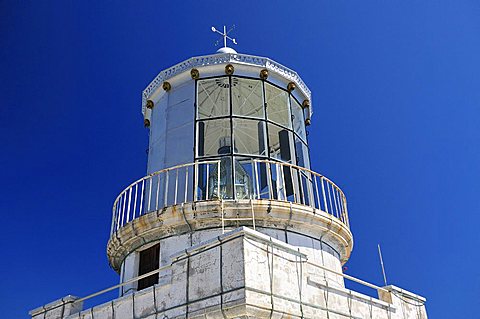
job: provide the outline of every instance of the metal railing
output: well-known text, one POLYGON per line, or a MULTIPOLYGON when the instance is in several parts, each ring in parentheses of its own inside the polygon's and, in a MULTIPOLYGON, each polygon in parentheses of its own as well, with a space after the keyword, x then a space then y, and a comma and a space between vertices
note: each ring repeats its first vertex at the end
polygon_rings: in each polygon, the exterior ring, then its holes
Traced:
POLYGON ((116 199, 114 203, 111 230, 111 235, 132 220, 150 212, 159 210, 166 207, 183 203, 211 200, 239 200, 243 199, 258 200, 272 200, 289 202, 304 205, 327 213, 337 218, 349 228, 346 198, 340 188, 327 178, 308 169, 287 163, 256 159, 244 159, 232 162, 229 156, 218 160, 205 161, 180 165, 158 171, 142 178, 129 185, 116 199))

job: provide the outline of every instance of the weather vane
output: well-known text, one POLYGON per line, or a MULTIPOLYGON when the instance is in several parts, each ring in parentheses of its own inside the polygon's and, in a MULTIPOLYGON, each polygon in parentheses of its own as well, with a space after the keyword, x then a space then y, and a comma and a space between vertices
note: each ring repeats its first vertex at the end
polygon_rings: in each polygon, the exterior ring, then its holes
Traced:
MULTIPOLYGON (((224 44, 224 47, 227 47, 227 39, 231 40, 234 44, 237 44, 236 39, 234 38, 229 37, 228 34, 229 33, 235 28, 235 25, 233 25, 227 32, 226 30, 226 26, 223 26, 223 33, 219 31, 214 27, 212 26, 211 30, 214 32, 219 34, 222 35, 224 44)), ((215 46, 217 46, 220 40, 217 40, 215 44, 215 46)))

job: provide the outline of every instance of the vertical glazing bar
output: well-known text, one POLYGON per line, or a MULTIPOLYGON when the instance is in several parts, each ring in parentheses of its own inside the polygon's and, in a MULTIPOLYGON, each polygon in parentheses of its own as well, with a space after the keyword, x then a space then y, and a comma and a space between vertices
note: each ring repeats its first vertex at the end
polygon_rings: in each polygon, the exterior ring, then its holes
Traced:
POLYGON ((325 212, 329 213, 328 206, 326 198, 325 190, 324 185, 324 180, 323 175, 320 180, 321 182, 322 193, 324 202, 325 212))
POLYGON ((185 180, 184 197, 184 203, 188 202, 187 201, 188 193, 188 174, 190 166, 186 166, 185 169, 185 180))
POLYGON ((204 164, 206 165, 206 195, 205 199, 208 200, 209 198, 209 168, 210 170, 209 165, 209 163, 204 164))
POLYGON ((177 199, 178 187, 178 172, 180 168, 177 168, 176 171, 175 186, 174 201, 174 205, 178 204, 177 203, 177 199))
POLYGON ((136 183, 135 186, 135 193, 134 200, 133 211, 133 215, 132 220, 136 218, 136 209, 138 197, 138 183, 136 183))
POLYGON ((169 182, 169 170, 166 171, 165 184, 164 199, 164 203, 163 207, 166 207, 167 205, 168 194, 169 182))
POLYGON ((140 199, 139 216, 143 215, 142 214, 143 202, 144 193, 144 189, 145 179, 142 180, 142 185, 140 199))

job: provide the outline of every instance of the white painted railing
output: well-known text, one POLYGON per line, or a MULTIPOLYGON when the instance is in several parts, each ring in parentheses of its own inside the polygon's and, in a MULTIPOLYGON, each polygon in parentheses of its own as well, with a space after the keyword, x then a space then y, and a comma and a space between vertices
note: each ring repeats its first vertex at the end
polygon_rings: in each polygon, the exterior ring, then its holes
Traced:
POLYGON ((183 203, 210 200, 230 200, 237 199, 270 200, 285 201, 308 206, 325 212, 339 219, 344 225, 349 226, 346 198, 340 188, 327 178, 317 173, 305 168, 282 162, 254 159, 240 163, 235 162, 233 166, 229 156, 223 159, 199 162, 179 165, 153 173, 138 180, 130 185, 116 198, 113 207, 111 234, 119 229, 132 220, 150 212, 160 210, 166 207, 183 203), (231 178, 235 172, 235 178, 231 178))

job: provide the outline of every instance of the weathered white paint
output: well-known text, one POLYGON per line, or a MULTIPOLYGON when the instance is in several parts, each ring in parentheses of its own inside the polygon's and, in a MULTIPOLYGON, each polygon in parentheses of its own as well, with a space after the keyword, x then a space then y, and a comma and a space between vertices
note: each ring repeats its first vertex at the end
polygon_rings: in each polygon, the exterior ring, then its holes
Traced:
POLYGON ((194 161, 194 123, 195 81, 190 79, 185 82, 174 85, 170 91, 160 97, 152 111, 151 118, 147 172, 149 174, 162 169, 185 163, 190 163, 194 161))

